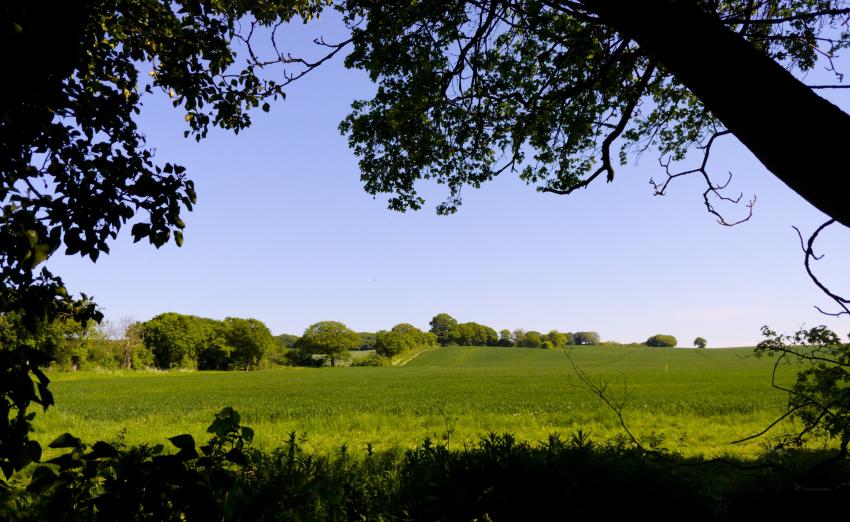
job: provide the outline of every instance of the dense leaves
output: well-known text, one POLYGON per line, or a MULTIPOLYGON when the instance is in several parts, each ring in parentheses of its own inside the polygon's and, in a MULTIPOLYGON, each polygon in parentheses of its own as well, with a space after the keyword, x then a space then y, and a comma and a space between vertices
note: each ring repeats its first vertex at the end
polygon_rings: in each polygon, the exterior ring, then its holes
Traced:
POLYGON ((437 336, 432 332, 424 332, 406 323, 402 323, 392 328, 390 331, 381 331, 377 332, 375 344, 375 351, 379 356, 390 358, 409 352, 413 352, 435 346, 437 343, 437 336))
POLYGON ((674 336, 670 335, 661 334, 657 334, 648 338, 645 344, 651 347, 675 347, 677 344, 677 340, 674 336))
POLYGON ((168 450, 163 444, 127 447, 120 443, 97 442, 90 446, 67 433, 50 444, 62 454, 36 469, 26 491, 14 491, 6 503, 0 502, 0 517, 11 520, 307 520, 561 520, 565 519, 608 520, 635 517, 659 520, 750 520, 763 516, 779 519, 789 516, 819 519, 844 507, 850 470, 843 466, 815 479, 807 475, 805 463, 775 474, 770 456, 753 464, 732 460, 722 464, 696 459, 686 460, 673 453, 661 459, 618 440, 598 441, 579 430, 564 438, 554 435, 537 444, 524 443, 509 434, 490 434, 456 448, 429 439, 403 452, 374 453, 369 446, 363 452, 343 446, 334 454, 316 454, 293 432, 283 446, 267 453, 249 447, 255 434, 230 407, 223 409, 209 426, 210 442, 199 447, 190 434, 170 437, 168 450), (738 473, 739 466, 752 466, 750 473, 738 473))
POLYGON ((97 442, 89 446, 67 433, 50 443, 51 448, 68 451, 34 469, 27 491, 33 500, 29 510, 34 519, 45 520, 205 520, 220 519, 225 510, 229 492, 237 480, 240 468, 247 465, 252 454, 249 447, 254 435, 252 428, 240 426, 240 416, 231 408, 226 408, 217 414, 207 431, 212 437, 207 443, 197 448, 193 436, 184 434, 169 438, 174 451, 166 452, 163 445, 127 447, 120 443, 97 442))
POLYGON ((162 369, 215 369, 219 370, 238 369, 256 369, 275 346, 275 340, 268 328, 261 322, 255 319, 226 318, 222 321, 175 313, 163 313, 139 325, 141 337, 145 345, 153 354, 155 366, 162 369))
POLYGON ((441 345, 445 345, 449 343, 452 330, 457 326, 458 322, 453 317, 446 313, 439 313, 433 317, 429 324, 431 328, 429 331, 434 334, 441 345))
POLYGON ((799 445, 816 435, 825 435, 838 441, 841 456, 845 456, 850 442, 850 343, 842 343, 838 335, 823 326, 799 330, 791 335, 780 335, 764 325, 762 332, 765 338, 755 349, 756 356, 776 357, 775 368, 785 363, 798 364, 801 368, 792 386, 784 386, 776 381, 774 372, 773 386, 787 392, 789 397, 786 413, 779 420, 789 416, 800 421, 801 425, 796 433, 786 438, 784 442, 799 445))
POLYGON ((595 345, 600 343, 600 337, 598 333, 593 331, 580 331, 572 334, 574 344, 579 345, 595 345))
MULTIPOLYGON (((464 187, 476 188, 503 172, 517 172, 522 179, 544 191, 568 193, 602 176, 612 182, 616 162, 615 139, 623 140, 619 161, 625 162, 629 152, 657 148, 665 159, 680 160, 695 146, 702 145, 724 127, 700 99, 675 74, 617 23, 621 5, 589 0, 573 2, 447 2, 426 0, 402 3, 348 4, 346 13, 354 36, 354 50, 346 59, 347 66, 366 70, 379 87, 373 99, 359 101, 340 127, 360 160, 361 175, 368 193, 390 195, 389 207, 396 210, 419 209, 424 202, 416 187, 421 180, 433 180, 448 187, 448 195, 437 211, 448 214, 457 210, 464 187)), ((847 5, 842 1, 789 0, 741 1, 692 3, 703 12, 700 19, 720 32, 728 30, 762 57, 795 72, 811 71, 820 55, 828 59, 850 43, 847 5)), ((670 3, 656 2, 634 11, 635 16, 662 17, 670 3)))
POLYGON ((361 337, 355 332, 347 328, 344 324, 334 321, 322 321, 309 326, 296 344, 296 348, 302 353, 311 355, 315 354, 324 356, 328 358, 332 366, 336 366, 336 361, 350 358, 349 351, 359 348, 361 344, 361 337))

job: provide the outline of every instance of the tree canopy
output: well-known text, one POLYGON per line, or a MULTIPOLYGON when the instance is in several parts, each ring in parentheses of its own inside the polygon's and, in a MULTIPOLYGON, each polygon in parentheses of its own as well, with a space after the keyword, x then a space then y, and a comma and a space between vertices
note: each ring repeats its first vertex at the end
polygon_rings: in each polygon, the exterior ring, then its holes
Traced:
POLYGON ((600 343, 600 337, 598 333, 593 331, 580 331, 572 334, 572 339, 575 345, 595 345, 600 343))
POLYGON ((350 358, 349 350, 357 349, 362 344, 360 335, 346 327, 343 323, 335 321, 322 321, 309 326, 296 344, 297 348, 306 353, 324 355, 330 360, 332 366, 335 366, 337 360, 350 358))
MULTIPOLYGON (((380 87, 373 99, 358 102, 341 127, 358 157, 368 192, 390 194, 391 209, 419 208, 424 201, 417 192, 417 181, 430 178, 450 188, 439 212, 455 212, 463 186, 477 187, 502 172, 513 171, 545 193, 569 194, 601 177, 613 181, 618 153, 614 143, 620 139, 619 162, 631 152, 658 148, 668 169, 655 188, 661 194, 679 171, 668 162, 683 159, 694 147, 705 147, 706 158, 715 140, 732 133, 776 175, 819 209, 850 226, 850 211, 830 187, 849 185, 846 167, 837 163, 836 152, 850 133, 850 117, 793 76, 813 70, 820 56, 830 59, 850 42, 850 8, 842 1, 767 0, 763 1, 698 2, 581 0, 568 2, 431 2, 363 4, 347 12, 354 40, 345 64, 366 70, 380 87)), ((718 180, 700 163, 691 172, 706 179, 705 205, 727 223, 715 206, 724 196, 725 177, 718 180)))
POLYGON ((434 334, 440 344, 444 345, 449 343, 452 330, 458 325, 458 321, 448 314, 446 313, 439 313, 433 317, 429 324, 431 327, 430 332, 434 334))
POLYGON ((671 335, 661 334, 657 334, 648 338, 645 344, 651 347, 675 347, 678 342, 676 338, 671 335))
POLYGON ((433 346, 437 343, 437 336, 432 332, 425 333, 409 324, 404 323, 395 326, 389 331, 378 331, 374 347, 376 353, 384 357, 392 357, 406 352, 433 346))

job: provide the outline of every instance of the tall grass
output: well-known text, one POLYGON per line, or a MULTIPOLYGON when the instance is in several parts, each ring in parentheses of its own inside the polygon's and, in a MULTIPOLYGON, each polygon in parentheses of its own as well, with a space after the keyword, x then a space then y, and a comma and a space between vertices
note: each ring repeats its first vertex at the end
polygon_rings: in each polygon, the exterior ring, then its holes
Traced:
MULTIPOLYGON (((545 441, 551 433, 568 433, 580 428, 604 440, 622 433, 614 414, 580 384, 563 352, 532 349, 459 347, 430 350, 403 367, 289 368, 252 372, 182 372, 52 373, 56 407, 36 417, 36 437, 43 443, 66 431, 89 440, 125 437, 127 443, 145 443, 181 433, 190 433, 202 440, 211 415, 228 405, 241 412, 244 423, 256 429, 256 445, 266 450, 281 446, 293 430, 306 440, 304 447, 325 452, 345 445, 351 448, 373 447, 376 451, 411 447, 428 436, 459 447, 477 441, 483 433, 510 432, 521 441, 545 441)), ((728 443, 759 431, 778 416, 786 403, 783 394, 770 388, 770 361, 750 358, 751 349, 698 350, 621 347, 577 347, 570 353, 574 361, 591 376, 608 383, 611 395, 626 395, 625 419, 637 437, 649 437, 687 455, 713 456, 728 453, 749 457, 758 453, 766 438, 734 446, 728 443)), ((793 367, 780 378, 792 380, 793 367)))

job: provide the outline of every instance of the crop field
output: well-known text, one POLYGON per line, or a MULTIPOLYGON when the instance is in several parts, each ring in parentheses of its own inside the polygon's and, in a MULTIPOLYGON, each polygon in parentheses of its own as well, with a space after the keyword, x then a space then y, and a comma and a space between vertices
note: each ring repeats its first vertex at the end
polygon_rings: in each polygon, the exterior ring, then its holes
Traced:
MULTIPOLYGON (((123 439, 128 443, 158 443, 175 434, 190 433, 202 441, 213 414, 225 406, 233 406, 242 416, 242 423, 256 429, 255 446, 268 449, 281 445, 292 431, 304 438, 306 447, 329 452, 345 445, 352 450, 364 450, 370 444, 376 451, 410 447, 428 437, 459 447, 489 432, 510 432, 523 441, 542 441, 555 432, 565 437, 579 429, 600 441, 623 433, 612 410, 580 383, 564 352, 534 349, 457 347, 436 349, 422 354, 402 367, 286 368, 252 372, 87 372, 50 374, 57 406, 36 416, 36 438, 44 444, 65 431, 89 441, 123 439)), ((770 387, 771 359, 753 359, 750 348, 705 350, 619 347, 578 347, 571 351, 574 362, 596 381, 608 382, 610 398, 619 400, 626 396, 624 419, 637 437, 659 441, 663 446, 690 455, 755 455, 769 439, 763 438, 734 446, 729 443, 763 429, 781 413, 787 397, 770 387)), ((785 383, 793 380, 794 368, 786 368, 780 376, 785 383)), ((773 435, 788 427, 778 426, 773 435)))

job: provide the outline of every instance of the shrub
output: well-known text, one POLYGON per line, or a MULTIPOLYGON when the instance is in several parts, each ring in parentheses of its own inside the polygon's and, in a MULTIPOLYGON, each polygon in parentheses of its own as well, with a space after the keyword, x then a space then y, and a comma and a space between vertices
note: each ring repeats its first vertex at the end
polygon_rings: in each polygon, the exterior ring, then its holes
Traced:
POLYGON ((646 345, 652 347, 674 347, 677 345, 677 341, 675 337, 671 335, 658 334, 651 337, 646 341, 646 345))
POLYGON ((367 356, 353 359, 351 366, 370 366, 374 367, 381 366, 385 366, 389 364, 389 359, 377 353, 374 353, 367 356))
POLYGON ((376 334, 375 347, 376 354, 389 358, 408 351, 423 349, 437 344, 437 336, 431 332, 424 332, 406 323, 397 325, 390 331, 381 331, 376 334))
POLYGON ((707 344, 707 340, 702 337, 698 337, 694 340, 693 344, 698 348, 706 348, 707 344))
POLYGON ((572 334, 572 340, 575 345, 596 345, 600 344, 600 337, 598 333, 593 331, 586 331, 582 332, 576 332, 572 334))

